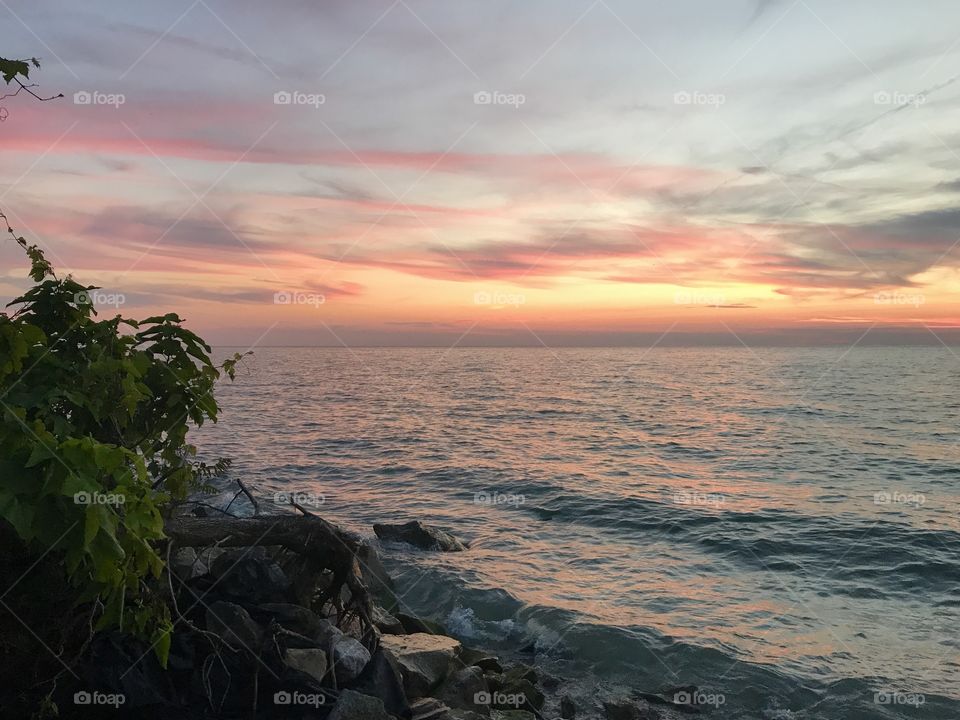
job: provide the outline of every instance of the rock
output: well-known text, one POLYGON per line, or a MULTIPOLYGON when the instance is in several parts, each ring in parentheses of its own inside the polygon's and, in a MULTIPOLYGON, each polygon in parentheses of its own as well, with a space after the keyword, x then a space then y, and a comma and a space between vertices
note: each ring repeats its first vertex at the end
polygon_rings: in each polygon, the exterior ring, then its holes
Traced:
POLYGON ((245 609, 233 603, 221 601, 213 602, 207 609, 206 616, 206 629, 214 633, 232 648, 238 651, 246 651, 254 654, 258 653, 261 645, 263 634, 262 630, 245 609))
POLYGON ((392 602, 394 598, 394 587, 392 579, 387 572, 380 558, 376 548, 368 542, 364 542, 359 548, 357 555, 362 580, 364 584, 372 594, 386 602, 392 602))
POLYGON ((417 633, 424 633, 438 635, 447 635, 445 628, 440 624, 430 620, 416 617, 403 613, 396 613, 396 616, 402 625, 406 633, 410 634, 417 633))
POLYGON ((406 631, 401 621, 382 608, 374 604, 372 614, 372 619, 375 626, 384 634, 405 634, 406 631))
POLYGON ((305 649, 289 648, 284 655, 284 663, 291 668, 305 673, 321 684, 328 670, 327 654, 324 650, 317 648, 309 648, 305 649))
POLYGON ((448 720, 488 720, 487 716, 473 711, 458 709, 449 709, 447 713, 448 720))
POLYGON ((384 707, 383 702, 377 698, 350 690, 343 690, 327 720, 393 720, 384 707))
POLYGON ((631 701, 625 700, 617 700, 613 701, 605 701, 603 704, 607 720, 657 720, 661 717, 660 713, 653 709, 648 707, 641 707, 631 701))
POLYGON ((195 548, 189 547, 177 549, 171 556, 169 569, 174 575, 182 580, 188 580, 194 577, 205 574, 207 571, 205 564, 200 572, 198 566, 198 558, 195 548))
POLYGON ((508 702, 504 704, 495 703, 496 709, 527 709, 538 713, 542 710, 545 700, 543 693, 528 680, 505 677, 500 693, 508 702), (520 699, 516 704, 512 704, 514 699, 520 699))
POLYGON ((576 704, 569 696, 565 695, 560 699, 560 717, 566 720, 575 720, 576 716, 576 704))
POLYGON ((467 549, 466 545, 450 534, 438 528, 426 525, 419 521, 412 521, 404 524, 374 524, 374 530, 378 537, 384 540, 404 542, 422 549, 450 552, 463 551, 467 549))
POLYGON ((536 716, 531 712, 523 710, 492 710, 490 717, 491 720, 536 720, 536 716))
POLYGON ((488 690, 488 686, 481 669, 477 667, 469 666, 460 669, 451 674, 434 695, 449 707, 453 709, 468 710, 486 715, 489 711, 490 694, 488 690))
POLYGON ((404 691, 402 674, 397 664, 384 652, 383 648, 379 647, 374 652, 371 659, 358 677, 350 684, 349 689, 378 698, 383 702, 385 708, 390 715, 400 718, 411 718, 411 709, 404 691))
POLYGON ((471 648, 464 647, 461 652, 460 659, 464 664, 479 667, 487 673, 502 673, 503 669, 497 657, 495 657, 471 648))
POLYGON ((400 668, 407 696, 413 698, 425 696, 448 676, 453 663, 459 654, 461 647, 459 642, 446 636, 416 633, 408 635, 384 635, 381 639, 381 646, 386 654, 395 661, 400 668))
POLYGON ((299 605, 284 603, 265 603, 251 609, 251 614, 257 619, 266 625, 271 618, 284 628, 317 641, 329 640, 331 624, 308 609, 299 605))
POLYGON ((435 698, 424 697, 414 701, 410 706, 412 720, 444 720, 449 717, 450 708, 435 698))
POLYGON ((218 594, 239 602, 254 604, 284 600, 290 587, 290 581, 277 563, 269 558, 263 548, 238 548, 224 553, 215 559, 210 568, 210 574, 217 580, 216 589, 218 594))
MULTIPOLYGON (((97 689, 108 694, 122 694, 125 699, 123 708, 127 710, 167 703, 174 697, 175 690, 170 677, 162 668, 147 643, 120 632, 96 633, 78 670, 84 683, 80 690, 88 692, 97 689)), ((14 683, 12 687, 16 687, 16 680, 8 679, 14 683)), ((10 716, 0 712, 4 718, 10 716)))
POLYGON ((358 641, 350 636, 342 635, 334 641, 332 652, 333 662, 332 666, 338 685, 345 685, 356 679, 360 675, 371 658, 370 652, 358 641))
POLYGON ((536 683, 538 680, 537 670, 532 666, 523 664, 518 664, 507 669, 504 674, 508 682, 515 680, 525 680, 531 683, 536 683))

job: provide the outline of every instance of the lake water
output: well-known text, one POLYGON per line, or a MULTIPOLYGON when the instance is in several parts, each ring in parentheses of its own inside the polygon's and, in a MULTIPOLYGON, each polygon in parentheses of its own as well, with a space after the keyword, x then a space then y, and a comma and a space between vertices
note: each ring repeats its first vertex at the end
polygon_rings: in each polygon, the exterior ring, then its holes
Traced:
POLYGON ((195 434, 202 455, 234 457, 233 472, 266 494, 299 493, 327 518, 371 536, 371 523, 425 519, 473 542, 468 553, 434 554, 387 546, 385 555, 409 612, 439 620, 468 643, 498 649, 535 644, 534 662, 562 681, 562 691, 583 698, 693 684, 719 704, 718 718, 960 718, 960 357, 946 348, 791 349, 372 349, 266 348, 244 362, 234 383, 221 386, 222 421, 195 434))

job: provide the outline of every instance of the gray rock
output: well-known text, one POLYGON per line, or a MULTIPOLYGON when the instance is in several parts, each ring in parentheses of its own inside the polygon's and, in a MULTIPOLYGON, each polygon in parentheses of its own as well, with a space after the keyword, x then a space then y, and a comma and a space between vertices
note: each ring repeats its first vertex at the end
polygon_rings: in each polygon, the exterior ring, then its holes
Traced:
POLYGON ((333 642, 332 653, 333 662, 332 667, 339 686, 345 685, 356 679, 360 675, 371 658, 370 652, 358 641, 351 637, 342 634, 333 642))
POLYGON ((359 693, 351 690, 343 690, 327 720, 392 720, 391 716, 387 713, 381 700, 377 698, 359 693))
POLYGON ((536 716, 531 712, 523 710, 493 710, 490 716, 490 720, 536 720, 536 716))
POLYGON ((284 600, 290 585, 290 581, 277 563, 270 559, 263 548, 239 548, 224 553, 215 559, 210 567, 210 573, 216 580, 217 593, 239 602, 254 604, 284 600))
POLYGON ((331 624, 308 609, 299 605, 284 603, 264 603, 252 609, 252 613, 259 620, 267 624, 268 619, 273 619, 284 628, 319 642, 323 639, 329 639, 331 624))
POLYGON ((402 613, 394 613, 404 628, 406 634, 423 633, 441 635, 448 635, 445 629, 440 623, 402 613))
POLYGON ((372 619, 375 626, 384 634, 405 634, 406 632, 403 625, 398 618, 395 617, 385 610, 377 605, 373 605, 372 619))
POLYGON ((408 635, 384 635, 381 639, 381 646, 386 654, 397 663, 401 671, 407 696, 413 698, 426 696, 449 675, 452 665, 460 652, 461 646, 459 642, 446 636, 417 633, 408 635))
POLYGON ((488 686, 481 669, 477 667, 469 666, 453 672, 435 693, 436 697, 452 709, 468 710, 485 715, 489 712, 489 697, 488 686))
POLYGON ((374 530, 378 537, 384 540, 404 542, 422 549, 450 552, 463 551, 467 549, 466 545, 450 534, 433 526, 426 525, 420 521, 412 521, 404 524, 374 524, 374 530))
POLYGON ((450 709, 440 701, 434 698, 425 697, 414 701, 410 706, 412 720, 446 720, 449 716, 450 709))
POLYGON ((609 720, 657 720, 661 717, 660 713, 653 709, 648 707, 642 707, 633 702, 626 700, 616 700, 603 702, 606 718, 609 720))
POLYGON ((404 691, 402 675, 398 666, 392 659, 388 657, 381 647, 377 647, 360 676, 348 688, 378 698, 383 702, 388 713, 399 718, 409 718, 411 710, 404 691))
POLYGON ((566 720, 575 720, 577 708, 575 702, 569 696, 565 695, 560 699, 560 717, 566 720))
POLYGON ((235 650, 247 651, 255 654, 259 651, 263 635, 263 631, 246 610, 238 605, 228 602, 219 601, 213 603, 207 608, 206 617, 206 623, 207 629, 215 634, 235 650))
POLYGON ((185 581, 207 573, 207 569, 205 564, 201 566, 195 548, 189 547, 177 549, 172 555, 169 569, 175 576, 185 581))
POLYGON ((500 692, 509 697, 522 697, 523 701, 518 707, 510 706, 497 706, 497 709, 507 710, 516 709, 524 709, 539 712, 541 711, 545 702, 545 697, 541 691, 532 683, 525 679, 518 679, 507 676, 504 680, 500 692))
POLYGON ((322 683, 328 668, 327 654, 324 650, 317 648, 301 649, 291 648, 286 650, 284 657, 284 663, 289 667, 308 674, 319 683, 322 683))

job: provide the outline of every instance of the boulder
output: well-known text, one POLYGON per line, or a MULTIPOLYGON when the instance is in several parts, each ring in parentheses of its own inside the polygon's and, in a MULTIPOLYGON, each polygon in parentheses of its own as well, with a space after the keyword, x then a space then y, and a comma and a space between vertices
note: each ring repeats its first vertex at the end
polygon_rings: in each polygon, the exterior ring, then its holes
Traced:
POLYGON ((565 720, 575 720, 577 708, 575 703, 569 695, 564 695, 560 700, 560 717, 565 720))
POLYGON ((447 678, 435 693, 436 697, 452 709, 468 710, 485 715, 489 712, 490 693, 482 670, 478 667, 468 666, 454 672, 447 678))
POLYGON ((460 659, 465 665, 472 665, 480 668, 487 673, 503 673, 503 669, 499 661, 496 657, 471 648, 464 647, 461 652, 460 659))
POLYGON ((633 702, 628 700, 604 701, 604 709, 607 720, 658 720, 661 716, 659 712, 646 706, 640 706, 633 702))
POLYGON ((425 697, 414 701, 410 706, 412 720, 447 720, 450 709, 440 701, 434 698, 425 697))
POLYGON ((288 648, 284 655, 284 664, 293 669, 305 673, 321 684, 328 670, 327 654, 324 650, 317 648, 288 648))
POLYGON ((331 633, 331 624, 308 609, 299 605, 284 603, 267 603, 251 608, 251 614, 258 620, 266 625, 272 619, 284 628, 319 642, 329 640, 331 633))
POLYGON ((532 683, 525 679, 517 679, 505 676, 499 693, 509 699, 518 698, 522 700, 516 705, 507 704, 505 705, 495 704, 495 708, 504 710, 521 709, 531 710, 538 714, 542 709, 545 701, 543 693, 532 683))
POLYGON ((412 713, 404 691, 402 674, 397 664, 386 654, 382 648, 378 647, 374 652, 370 661, 359 676, 349 685, 349 689, 379 698, 390 715, 406 720, 410 718, 412 713))
POLYGON ((327 720, 393 720, 384 707, 383 702, 377 698, 350 690, 343 690, 329 715, 327 720))
POLYGON ((381 639, 381 646, 386 654, 396 662, 401 671, 407 696, 413 698, 426 696, 448 676, 452 665, 460 652, 461 646, 459 642, 446 636, 416 633, 408 635, 384 635, 381 639))
POLYGON ((358 640, 342 634, 332 643, 332 666, 338 685, 345 685, 356 679, 360 675, 371 658, 370 652, 358 640))
POLYGON ((406 630, 400 620, 379 606, 375 604, 372 609, 372 620, 377 629, 384 634, 405 634, 406 630))
POLYGON ((463 551, 467 549, 466 545, 450 534, 433 526, 426 525, 420 521, 412 521, 404 524, 374 524, 374 531, 380 539, 384 540, 404 542, 422 549, 450 552, 463 551))
POLYGON ((409 634, 418 633, 423 633, 439 635, 447 635, 445 628, 439 623, 429 620, 402 613, 395 613, 405 632, 409 634))
POLYGON ((178 548, 171 556, 169 568, 174 575, 182 580, 188 580, 206 573, 207 569, 205 564, 201 566, 195 549, 191 547, 178 548))
POLYGON ((211 604, 206 610, 206 628, 219 637, 234 650, 255 653, 259 652, 263 636, 263 631, 246 610, 238 605, 228 602, 218 601, 211 604))
POLYGON ((209 572, 216 580, 216 590, 218 594, 239 602, 255 604, 285 600, 291 582, 277 563, 270 559, 263 548, 240 548, 225 552, 213 561, 209 572))

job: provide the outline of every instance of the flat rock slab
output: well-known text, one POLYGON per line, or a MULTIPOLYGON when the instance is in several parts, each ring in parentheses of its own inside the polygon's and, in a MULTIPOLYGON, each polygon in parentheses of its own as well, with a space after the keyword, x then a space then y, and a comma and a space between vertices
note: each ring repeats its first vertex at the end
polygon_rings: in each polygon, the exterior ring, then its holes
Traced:
POLYGON ((408 635, 384 635, 380 642, 385 653, 397 663, 401 670, 407 696, 413 698, 426 696, 448 676, 455 661, 461 650, 461 645, 457 640, 445 636, 419 633, 408 635))

